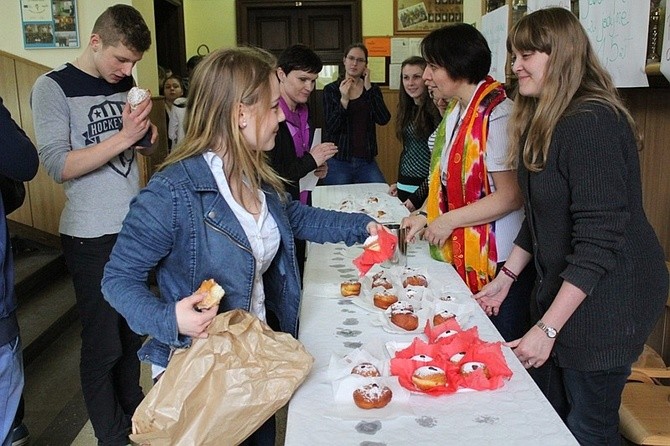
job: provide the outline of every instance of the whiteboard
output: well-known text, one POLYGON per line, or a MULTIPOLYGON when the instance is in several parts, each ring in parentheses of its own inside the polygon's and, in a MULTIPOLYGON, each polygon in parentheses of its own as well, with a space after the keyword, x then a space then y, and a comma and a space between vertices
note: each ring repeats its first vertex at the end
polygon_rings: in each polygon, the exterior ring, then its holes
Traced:
POLYGON ((579 4, 579 17, 601 62, 611 75, 616 87, 648 87, 648 80, 645 72, 650 2, 638 0, 581 0, 579 4))

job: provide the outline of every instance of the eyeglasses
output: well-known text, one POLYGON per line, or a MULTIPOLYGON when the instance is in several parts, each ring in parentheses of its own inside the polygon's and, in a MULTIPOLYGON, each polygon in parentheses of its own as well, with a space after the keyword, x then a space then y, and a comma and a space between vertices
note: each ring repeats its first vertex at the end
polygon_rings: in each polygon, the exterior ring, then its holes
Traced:
POLYGON ((349 62, 354 63, 366 63, 366 59, 362 58, 358 58, 351 56, 347 56, 346 58, 349 62))

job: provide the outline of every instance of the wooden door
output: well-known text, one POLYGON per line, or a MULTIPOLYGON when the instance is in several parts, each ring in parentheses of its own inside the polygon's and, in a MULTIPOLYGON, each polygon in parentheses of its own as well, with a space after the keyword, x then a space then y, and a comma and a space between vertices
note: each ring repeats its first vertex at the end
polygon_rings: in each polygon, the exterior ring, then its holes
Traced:
POLYGON ((284 49, 293 44, 302 43, 311 47, 322 59, 325 64, 340 64, 345 47, 361 40, 361 0, 332 1, 328 0, 279 1, 257 0, 238 0, 237 31, 238 44, 247 44, 261 47, 277 55, 284 49))

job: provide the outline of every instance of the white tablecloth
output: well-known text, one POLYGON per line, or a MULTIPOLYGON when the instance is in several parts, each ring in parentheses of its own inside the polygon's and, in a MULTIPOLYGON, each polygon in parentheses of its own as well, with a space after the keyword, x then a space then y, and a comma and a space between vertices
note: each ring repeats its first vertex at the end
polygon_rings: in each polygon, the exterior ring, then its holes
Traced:
MULTIPOLYGON (((321 445, 459 445, 524 445, 561 446, 578 444, 509 348, 502 349, 513 376, 502 388, 492 391, 471 391, 436 397, 414 394, 410 396, 410 408, 401 416, 389 419, 374 419, 374 410, 363 419, 349 419, 335 416, 332 380, 328 376, 328 368, 332 357, 342 357, 365 345, 390 341, 409 342, 417 335, 393 334, 374 324, 378 316, 352 303, 352 299, 339 298, 339 283, 358 275, 350 260, 362 251, 360 247, 347 248, 344 244, 312 245, 309 250, 305 273, 299 338, 315 359, 313 370, 293 397, 289 405, 285 445, 290 446, 321 445)), ((452 290, 468 293, 468 289, 451 266, 430 259, 425 242, 410 245, 408 252, 408 266, 426 269, 429 276, 449 285, 452 290)), ((349 196, 367 196, 386 193, 386 184, 317 187, 313 195, 313 205, 335 209, 349 196)), ((471 325, 477 325, 480 338, 486 341, 499 341, 500 336, 483 312, 474 305, 471 325)), ((392 215, 406 215, 396 198, 392 215)))

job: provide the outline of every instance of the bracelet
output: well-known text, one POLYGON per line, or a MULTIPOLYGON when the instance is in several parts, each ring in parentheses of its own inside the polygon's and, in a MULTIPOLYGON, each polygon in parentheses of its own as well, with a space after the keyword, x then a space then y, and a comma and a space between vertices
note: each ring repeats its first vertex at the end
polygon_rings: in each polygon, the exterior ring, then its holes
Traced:
POLYGON ((502 272, 506 275, 512 279, 516 282, 518 279, 518 275, 513 272, 505 266, 502 266, 501 271, 502 272))
POLYGON ((419 215, 423 216, 427 218, 427 213, 424 211, 417 211, 415 215, 419 216, 419 215))

